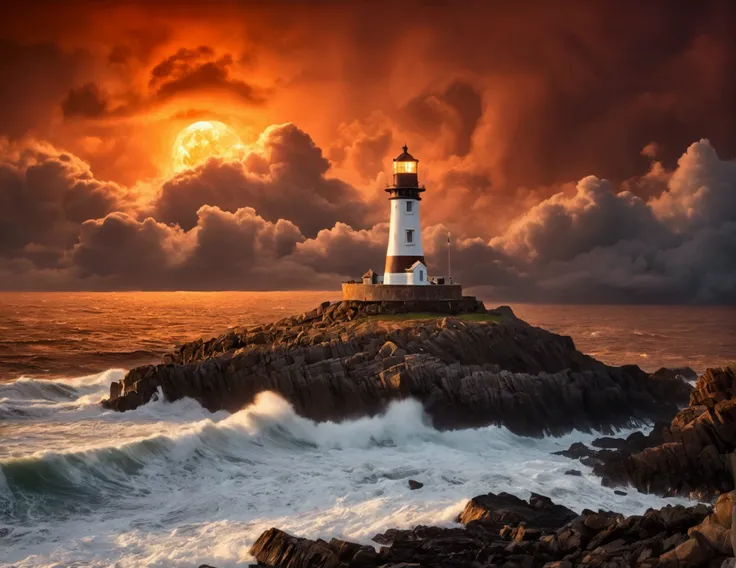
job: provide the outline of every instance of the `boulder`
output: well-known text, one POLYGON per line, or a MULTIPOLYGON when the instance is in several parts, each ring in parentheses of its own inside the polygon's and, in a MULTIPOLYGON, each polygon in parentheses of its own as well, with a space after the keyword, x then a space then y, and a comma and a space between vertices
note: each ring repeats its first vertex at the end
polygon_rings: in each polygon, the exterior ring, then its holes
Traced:
POLYGON ((294 537, 275 528, 271 528, 262 534, 253 545, 250 551, 251 555, 257 559, 260 564, 273 567, 288 567, 338 568, 340 561, 336 552, 324 541, 312 541, 307 539, 294 537))
POLYGON ((413 480, 408 480, 408 484, 410 489, 413 490, 421 489, 424 485, 423 483, 413 480))
POLYGON ((547 498, 533 493, 528 503, 508 493, 490 494, 478 496, 470 500, 458 518, 458 522, 466 525, 473 522, 486 526, 502 528, 504 525, 517 526, 522 523, 529 529, 539 529, 549 531, 559 528, 568 522, 576 516, 574 512, 560 505, 555 504, 547 498))
POLYGON ((705 564, 711 557, 708 546, 700 539, 696 538, 690 538, 675 548, 675 549, 660 556, 660 563, 674 563, 675 565, 694 566, 700 566, 705 564))

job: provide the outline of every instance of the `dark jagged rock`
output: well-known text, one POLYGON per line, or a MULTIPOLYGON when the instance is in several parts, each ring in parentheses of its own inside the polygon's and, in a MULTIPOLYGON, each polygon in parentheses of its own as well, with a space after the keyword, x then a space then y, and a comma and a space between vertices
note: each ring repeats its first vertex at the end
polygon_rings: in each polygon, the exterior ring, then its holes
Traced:
POLYGON ((591 444, 595 448, 589 448, 580 442, 575 442, 566 450, 553 452, 554 455, 561 455, 573 459, 577 459, 582 463, 591 467, 599 466, 609 461, 623 458, 642 451, 647 448, 653 447, 664 442, 664 436, 669 426, 664 423, 657 423, 647 435, 638 431, 631 434, 626 438, 603 437, 595 439, 591 444))
POLYGON ((408 480, 408 485, 411 490, 416 490, 421 489, 424 485, 423 483, 413 480, 409 479, 411 480, 408 480))
POLYGON ((307 314, 249 328, 236 328, 214 340, 189 342, 166 357, 164 364, 143 366, 130 371, 120 383, 114 383, 104 406, 123 412, 148 402, 159 389, 169 401, 191 396, 210 410, 237 410, 251 403, 259 392, 271 390, 286 398, 300 415, 322 422, 381 413, 390 401, 410 397, 422 402, 436 427, 470 427, 497 423, 525 436, 567 432, 573 428, 606 430, 652 419, 670 419, 687 399, 691 386, 675 378, 653 378, 634 366, 609 367, 577 351, 570 337, 556 335, 518 320, 508 307, 485 312, 490 321, 466 321, 452 317, 398 321, 383 320, 373 316, 396 308, 357 301, 322 305, 307 314))
POLYGON ((322 540, 313 541, 308 539, 294 537, 276 528, 271 528, 264 532, 253 545, 250 552, 261 565, 268 566, 290 568, 336 568, 340 567, 367 568, 377 566, 379 558, 374 548, 333 538, 329 543, 322 540))
POLYGON ((590 457, 595 455, 597 453, 595 451, 590 449, 581 442, 574 442, 567 450, 563 450, 552 453, 555 455, 559 455, 573 459, 578 459, 590 457))
POLYGON ((733 489, 734 483, 728 457, 736 448, 736 399, 734 395, 736 376, 731 368, 707 369, 699 379, 690 397, 690 405, 679 412, 672 421, 671 425, 661 431, 661 440, 636 452, 614 452, 598 455, 600 461, 594 465, 594 473, 602 477, 603 483, 610 486, 621 485, 632 485, 640 490, 665 495, 681 495, 708 498, 733 489))
POLYGON ((610 437, 601 437, 603 438, 598 438, 592 441, 591 445, 597 448, 606 449, 621 449, 625 447, 627 442, 625 439, 610 437))
POLYGON ((329 544, 321 540, 315 541, 294 537, 275 528, 271 528, 262 534, 251 549, 251 554, 262 564, 269 566, 305 566, 317 568, 337 568, 340 564, 337 552, 330 548, 329 544))
POLYGON ((674 368, 666 368, 662 367, 653 373, 653 377, 659 379, 674 379, 678 378, 689 381, 696 380, 698 377, 697 373, 690 367, 674 368))
POLYGON ((733 553, 730 541, 732 495, 724 494, 712 509, 702 504, 692 507, 670 506, 629 517, 605 511, 585 511, 577 515, 541 496, 533 495, 528 503, 507 494, 474 497, 461 516, 466 524, 464 528, 447 528, 419 526, 409 530, 390 530, 373 538, 381 547, 379 552, 359 554, 369 548, 347 542, 299 539, 271 528, 258 539, 251 552, 261 565, 273 568, 309 568, 319 566, 338 566, 342 568, 413 567, 420 568, 513 567, 546 568, 599 567, 676 568, 688 566, 718 566, 733 553))
POLYGON ((506 493, 495 494, 490 493, 486 495, 477 496, 470 501, 458 518, 458 522, 466 524, 473 522, 489 527, 499 529, 506 525, 518 525, 522 522, 528 528, 550 531, 560 527, 576 516, 574 512, 560 505, 556 505, 546 497, 532 493, 531 499, 527 502, 513 495, 506 493))

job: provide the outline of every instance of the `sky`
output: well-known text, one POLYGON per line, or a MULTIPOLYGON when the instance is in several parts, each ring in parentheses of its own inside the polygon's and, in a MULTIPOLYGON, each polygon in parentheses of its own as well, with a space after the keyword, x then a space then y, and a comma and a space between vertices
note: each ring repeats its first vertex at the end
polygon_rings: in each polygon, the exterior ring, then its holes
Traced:
POLYGON ((601 303, 736 304, 736 33, 736 4, 725 0, 695 2, 559 1, 295 2, 158 2, 27 2, 5 9, 0 35, 0 290, 231 290, 338 289, 341 280, 384 268, 389 207, 385 191, 393 160, 405 142, 419 162, 424 247, 430 274, 447 275, 447 232, 452 234, 452 277, 469 289, 502 301, 601 303), (199 121, 221 122, 238 143, 182 166, 178 135, 199 121))

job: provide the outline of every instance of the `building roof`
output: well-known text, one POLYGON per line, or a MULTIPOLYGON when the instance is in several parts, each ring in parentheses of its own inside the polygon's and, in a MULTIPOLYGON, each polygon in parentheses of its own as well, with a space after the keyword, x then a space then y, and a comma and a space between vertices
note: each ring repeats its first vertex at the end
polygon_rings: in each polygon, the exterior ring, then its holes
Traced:
POLYGON ((419 161, 412 156, 412 155, 408 153, 408 148, 405 144, 402 149, 404 151, 398 157, 394 158, 393 162, 406 162, 410 161, 417 162, 419 161))
POLYGON ((426 265, 422 262, 418 260, 412 264, 409 268, 405 269, 406 272, 410 272, 417 268, 419 266, 423 266, 426 270, 426 265))
POLYGON ((372 278, 372 277, 377 274, 371 269, 370 269, 364 274, 363 274, 362 278, 372 278))

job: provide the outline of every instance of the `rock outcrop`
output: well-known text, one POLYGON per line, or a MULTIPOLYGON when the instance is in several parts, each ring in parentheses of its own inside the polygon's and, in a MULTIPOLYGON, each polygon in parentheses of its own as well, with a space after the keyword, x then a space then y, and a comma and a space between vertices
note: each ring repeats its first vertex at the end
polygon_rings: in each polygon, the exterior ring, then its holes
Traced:
POLYGON ((730 540, 732 495, 724 493, 713 508, 701 504, 693 507, 667 506, 659 510, 650 509, 645 514, 627 517, 610 512, 584 510, 580 516, 542 496, 533 495, 528 503, 506 494, 490 494, 472 499, 459 518, 464 528, 416 527, 410 530, 390 530, 372 539, 382 546, 377 553, 373 548, 335 539, 331 541, 300 539, 273 528, 263 533, 250 550, 262 567, 287 568, 327 567, 332 568, 433 568, 498 567, 515 568, 632 567, 652 568, 656 567, 717 566, 734 554, 730 540))
POLYGON ((664 443, 665 433, 669 427, 668 423, 658 422, 646 435, 639 431, 634 432, 625 438, 601 437, 592 441, 590 448, 580 442, 575 442, 567 450, 552 452, 556 455, 561 455, 572 459, 576 459, 587 466, 594 467, 599 466, 610 461, 619 460, 660 444, 664 443))
POLYGON ((731 368, 717 368, 707 370, 699 379, 690 397, 690 405, 679 412, 668 427, 657 429, 644 442, 644 447, 631 452, 631 448, 623 447, 616 451, 595 453, 594 473, 601 476, 605 485, 632 485, 640 490, 665 495, 681 495, 705 498, 710 498, 724 491, 730 491, 735 485, 728 455, 736 449, 736 400, 734 396, 736 376, 731 368))
POLYGON ((573 428, 594 428, 604 430, 645 420, 669 420, 686 401, 691 387, 677 377, 653 378, 635 366, 609 367, 577 351, 571 338, 551 333, 518 320, 507 306, 478 314, 475 322, 453 316, 410 320, 388 319, 381 304, 342 302, 335 304, 326 303, 311 312, 266 325, 234 329, 214 340, 190 342, 165 357, 165 364, 144 366, 131 370, 121 382, 112 384, 106 406, 123 412, 145 403, 161 392, 169 401, 192 396, 209 410, 237 410, 252 402, 257 394, 268 389, 286 398, 300 415, 319 421, 378 414, 393 400, 412 397, 422 402, 437 428, 501 424, 524 436, 566 432, 573 428))
POLYGON ((550 532, 562 526, 577 516, 574 512, 563 506, 554 504, 549 498, 533 493, 528 502, 508 493, 490 494, 477 496, 470 500, 458 518, 459 522, 465 524, 476 523, 497 531, 502 530, 506 525, 515 526, 524 525, 527 530, 533 529, 537 531, 550 532))

